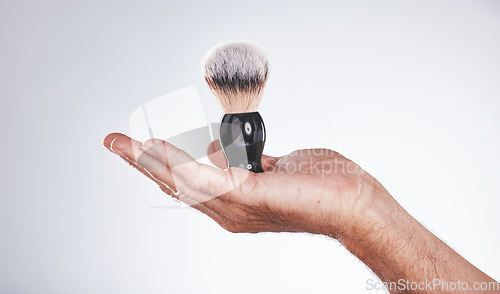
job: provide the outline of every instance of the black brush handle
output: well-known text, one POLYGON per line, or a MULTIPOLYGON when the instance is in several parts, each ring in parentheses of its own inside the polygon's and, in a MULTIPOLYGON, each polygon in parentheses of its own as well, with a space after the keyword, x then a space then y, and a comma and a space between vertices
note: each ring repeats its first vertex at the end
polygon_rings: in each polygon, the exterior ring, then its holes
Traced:
POLYGON ((265 141, 265 127, 262 118, 258 112, 248 113, 226 114, 222 117, 220 128, 220 142, 229 166, 243 168, 257 173, 264 172, 261 162, 265 141))

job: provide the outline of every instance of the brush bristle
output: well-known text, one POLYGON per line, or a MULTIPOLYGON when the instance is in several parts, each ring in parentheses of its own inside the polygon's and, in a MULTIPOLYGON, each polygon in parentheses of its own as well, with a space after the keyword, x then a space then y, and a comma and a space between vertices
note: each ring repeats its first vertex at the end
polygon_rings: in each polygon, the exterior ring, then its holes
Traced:
POLYGON ((240 42, 231 42, 222 44, 214 48, 208 53, 203 62, 203 70, 205 77, 207 83, 226 113, 236 113, 253 112, 257 111, 262 97, 262 93, 267 80, 269 65, 268 61, 264 53, 256 46, 248 43, 240 42))

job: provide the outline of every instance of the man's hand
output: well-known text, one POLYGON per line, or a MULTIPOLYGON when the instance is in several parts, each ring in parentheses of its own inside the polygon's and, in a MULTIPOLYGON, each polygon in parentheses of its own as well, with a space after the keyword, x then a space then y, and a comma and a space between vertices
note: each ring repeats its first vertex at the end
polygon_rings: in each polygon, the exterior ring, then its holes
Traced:
MULTIPOLYGON (((121 157, 156 183, 162 191, 186 203, 209 216, 229 232, 304 232, 327 235, 337 239, 350 251, 374 271, 381 280, 388 283, 402 281, 418 283, 438 279, 449 282, 468 281, 471 288, 475 282, 495 282, 469 263, 426 229, 408 214, 377 181, 353 162, 332 150, 324 149, 299 150, 282 157, 263 156, 262 161, 265 173, 254 173, 238 168, 228 168, 218 142, 213 142, 209 149, 209 158, 218 168, 198 163, 183 151, 159 139, 148 140, 143 144, 122 134, 113 133, 104 138, 104 146, 121 157)), ((483 292, 470 288, 466 291, 447 290, 442 287, 425 290, 404 288, 388 289, 392 293, 500 293, 496 288, 483 292)))
POLYGON ((109 134, 104 141, 104 145, 127 161, 158 184, 163 191, 205 213, 230 232, 308 232, 336 237, 355 225, 357 216, 377 218, 377 209, 383 209, 384 198, 389 195, 377 182, 357 165, 336 152, 326 149, 313 149, 296 151, 282 157, 264 156, 262 160, 265 173, 254 173, 238 168, 228 168, 218 142, 213 142, 209 149, 209 158, 218 168, 198 163, 186 153, 164 141, 156 139, 148 140, 143 144, 121 134, 109 134))

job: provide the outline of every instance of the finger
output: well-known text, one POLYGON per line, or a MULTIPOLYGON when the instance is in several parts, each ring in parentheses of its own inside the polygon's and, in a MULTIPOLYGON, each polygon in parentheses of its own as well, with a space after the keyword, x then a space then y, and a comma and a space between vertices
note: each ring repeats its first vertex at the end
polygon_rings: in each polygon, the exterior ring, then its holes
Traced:
MULTIPOLYGON (((203 202, 181 194, 168 186, 162 181, 153 176, 148 170, 136 164, 133 160, 138 160, 135 158, 143 156, 140 161, 144 163, 145 162, 147 166, 151 168, 147 163, 143 154, 138 150, 130 150, 130 148, 137 148, 140 144, 140 142, 134 140, 122 134, 114 133, 109 135, 104 139, 103 143, 107 149, 117 154, 133 167, 138 170, 159 185, 162 191, 207 215, 220 224, 223 218, 219 211, 221 206, 220 201, 203 201, 203 202), (132 160, 127 158, 127 154, 132 160)), ((143 151, 147 154, 153 152, 149 150, 149 152, 143 151)), ((172 186, 176 185, 170 184, 172 186)))
MULTIPOLYGON (((131 166, 140 172, 145 175, 157 184, 163 192, 172 197, 178 200, 180 200, 189 205, 195 209, 207 215, 216 221, 220 219, 219 214, 215 211, 202 203, 195 202, 189 203, 186 198, 182 197, 178 192, 166 185, 161 181, 157 179, 153 176, 146 170, 127 158, 120 150, 116 153, 123 159, 131 166)), ((127 137, 121 134, 116 133, 114 134, 110 134, 104 141, 104 145, 110 150, 114 152, 111 147, 113 140, 117 138, 122 136, 127 137)))
POLYGON ((215 140, 210 143, 207 150, 207 154, 208 158, 212 164, 221 169, 226 169, 228 166, 227 161, 224 154, 219 140, 215 140))
POLYGON ((113 152, 112 148, 111 150, 111 145, 114 139, 116 139, 118 137, 125 136, 124 134, 118 133, 109 133, 103 140, 103 145, 108 149, 113 152))
POLYGON ((120 156, 128 163, 128 164, 146 176, 158 185, 161 190, 165 193, 174 198, 179 199, 179 195, 175 189, 175 187, 170 187, 168 186, 164 183, 157 179, 148 172, 148 171, 141 167, 136 164, 135 162, 131 161, 125 157, 120 156))
POLYGON ((162 182, 175 191, 176 191, 176 185, 173 179, 170 169, 157 159, 146 152, 141 148, 142 144, 139 142, 124 135, 120 134, 113 139, 111 143, 110 149, 114 152, 144 169, 154 178, 162 182))
MULTIPOLYGON (((190 206, 198 205, 212 199, 214 199, 202 193, 196 193, 190 190, 190 186, 179 184, 183 181, 177 176, 173 175, 171 168, 156 158, 154 153, 152 150, 145 147, 139 142, 126 136, 122 135, 117 137, 112 141, 111 148, 115 153, 125 157, 132 162, 136 164, 141 168, 148 172, 151 176, 159 181, 164 183, 173 190, 174 196, 181 201, 190 206)), ((181 163, 175 160, 174 165, 180 164, 181 163)))
POLYGON ((178 185, 184 185, 193 192, 198 192, 208 194, 216 197, 232 189, 244 180, 246 174, 246 170, 238 171, 236 180, 233 181, 234 173, 229 173, 207 165, 198 163, 190 156, 185 152, 162 140, 156 139, 152 139, 145 142, 143 146, 155 154, 156 158, 167 165, 171 170, 178 185), (232 182, 236 184, 231 185, 232 182))
MULTIPOLYGON (((163 192, 175 198, 176 198, 176 191, 166 185, 165 184, 154 177, 147 171, 139 166, 134 162, 130 160, 125 156, 122 155, 124 154, 116 154, 118 155, 131 166, 143 174, 157 184, 163 192)), ((122 134, 118 133, 111 133, 105 137, 103 141, 103 145, 109 150, 115 153, 115 152, 111 147, 112 144, 115 139, 121 137, 126 136, 122 134)))
POLYGON ((186 164, 192 169, 197 168, 198 164, 194 159, 184 151, 177 148, 171 144, 163 140, 159 139, 149 139, 142 144, 142 149, 144 150, 171 169, 177 167, 175 166, 186 164), (182 154, 175 154, 180 153, 182 154))
POLYGON ((190 156, 185 152, 162 140, 156 139, 148 140, 143 146, 138 146, 137 142, 128 138, 132 145, 125 140, 118 138, 112 144, 113 150, 117 144, 118 148, 123 149, 125 153, 134 156, 142 152, 138 158, 138 164, 142 166, 156 178, 160 180, 165 180, 169 186, 173 183, 176 187, 177 191, 181 194, 180 200, 190 205, 202 203, 211 200, 220 195, 225 188, 227 191, 225 173, 219 169, 198 163, 190 156), (160 163, 161 167, 158 167, 156 163, 160 163))

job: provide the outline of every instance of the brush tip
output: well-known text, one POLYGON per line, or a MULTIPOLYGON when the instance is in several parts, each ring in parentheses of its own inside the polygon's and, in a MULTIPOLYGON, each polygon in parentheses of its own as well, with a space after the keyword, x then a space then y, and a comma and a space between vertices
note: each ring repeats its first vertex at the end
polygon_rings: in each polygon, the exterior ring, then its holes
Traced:
POLYGON ((226 113, 236 113, 253 112, 257 111, 262 97, 262 93, 267 80, 269 69, 269 63, 267 58, 262 50, 253 44, 245 42, 227 42, 219 45, 211 49, 203 60, 202 70, 206 80, 210 88, 226 113))

